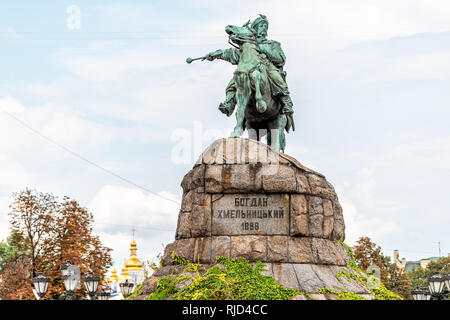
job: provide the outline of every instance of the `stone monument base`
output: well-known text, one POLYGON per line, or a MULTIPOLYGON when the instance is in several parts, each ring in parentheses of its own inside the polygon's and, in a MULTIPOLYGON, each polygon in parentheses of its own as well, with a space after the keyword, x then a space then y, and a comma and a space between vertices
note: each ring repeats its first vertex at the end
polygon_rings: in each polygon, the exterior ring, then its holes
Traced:
POLYGON ((183 266, 174 265, 172 253, 188 261, 201 263, 203 268, 211 267, 219 256, 234 258, 242 257, 251 261, 263 261, 268 266, 264 274, 273 276, 278 283, 308 294, 296 296, 296 299, 336 299, 334 295, 320 294, 321 289, 344 290, 356 293, 370 299, 372 292, 349 277, 336 277, 343 272, 353 272, 346 267, 349 260, 347 249, 336 240, 344 238, 345 229, 342 210, 334 189, 324 176, 300 164, 296 159, 274 151, 268 146, 253 140, 238 138, 219 139, 208 147, 182 181, 183 195, 174 242, 166 246, 162 260, 162 266, 142 285, 143 295, 148 295, 153 291, 157 280, 163 276, 183 272, 183 266))

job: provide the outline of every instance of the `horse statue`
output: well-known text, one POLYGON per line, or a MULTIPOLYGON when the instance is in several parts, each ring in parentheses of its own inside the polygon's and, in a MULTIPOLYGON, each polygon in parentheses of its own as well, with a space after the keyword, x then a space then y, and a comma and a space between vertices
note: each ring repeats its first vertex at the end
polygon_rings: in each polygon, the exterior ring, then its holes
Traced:
MULTIPOLYGON (((255 30, 251 28, 248 22, 242 26, 228 25, 225 30, 229 37, 229 43, 234 47, 226 50, 218 50, 199 58, 185 60, 189 63, 195 60, 207 60, 211 61, 218 58, 238 65, 227 89, 227 93, 231 91, 231 96, 237 106, 236 113, 236 124, 230 136, 236 138, 242 136, 246 127, 250 139, 258 140, 267 135, 267 143, 276 151, 284 151, 286 143, 284 130, 289 131, 290 127, 294 128, 292 114, 282 112, 283 104, 279 96, 275 95, 273 88, 282 87, 285 82, 280 75, 281 73, 268 58, 266 53, 262 52, 255 30), (282 84, 277 86, 278 82, 282 84)), ((234 106, 227 108, 221 103, 220 110, 230 116, 233 112, 234 106)))

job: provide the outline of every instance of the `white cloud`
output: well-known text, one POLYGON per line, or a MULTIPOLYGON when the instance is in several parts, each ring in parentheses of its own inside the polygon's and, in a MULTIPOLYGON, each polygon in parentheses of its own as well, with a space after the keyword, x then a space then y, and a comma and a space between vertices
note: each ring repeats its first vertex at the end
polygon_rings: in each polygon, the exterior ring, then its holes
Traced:
POLYGON ((97 223, 104 228, 108 226, 121 225, 148 227, 159 229, 170 229, 175 230, 178 215, 179 205, 179 201, 174 194, 167 192, 159 192, 158 195, 171 199, 176 202, 169 201, 154 194, 150 194, 136 188, 125 187, 114 185, 106 185, 101 188, 97 194, 93 197, 88 206, 91 211, 95 213, 95 218, 97 223))
POLYGON ((55 156, 52 151, 56 148, 50 144, 31 130, 32 129, 68 148, 84 152, 98 150, 105 147, 110 141, 112 135, 110 129, 106 126, 85 119, 73 109, 61 105, 57 105, 49 103, 36 107, 25 107, 19 100, 9 97, 4 98, 0 98, 0 134, 4 137, 10 137, 9 139, 5 138, 0 140, 0 147, 2 150, 12 151, 16 153, 29 152, 34 152, 43 155, 49 153, 55 156), (18 121, 7 114, 2 112, 4 110, 21 121, 18 121))
POLYGON ((401 166, 405 168, 428 170, 433 169, 450 169, 450 136, 448 137, 421 140, 396 146, 389 152, 385 155, 374 161, 375 166, 401 166))
MULTIPOLYGON (((89 210, 94 213, 95 225, 95 234, 99 235, 103 244, 113 249, 112 255, 116 269, 119 273, 124 262, 129 256, 129 249, 133 227, 136 231, 136 241, 138 245, 138 257, 144 262, 157 260, 157 254, 162 253, 165 245, 174 240, 178 214, 180 205, 157 196, 153 194, 149 194, 139 189, 112 185, 106 185, 95 195, 88 206, 89 210)), ((160 192, 157 194, 175 201, 180 201, 170 192, 160 192)))
POLYGON ((360 237, 369 237, 377 242, 386 238, 386 236, 391 236, 394 234, 397 236, 401 236, 403 231, 400 226, 393 221, 387 221, 382 218, 378 218, 370 214, 368 215, 361 214, 356 207, 356 206, 340 198, 340 204, 342 205, 346 227, 346 242, 353 246, 360 237))
MULTIPOLYGON (((431 136, 423 139, 411 136, 401 139, 410 128, 404 123, 410 119, 422 119, 422 113, 408 114, 394 111, 407 98, 425 101, 423 108, 434 108, 444 113, 448 109, 444 94, 427 95, 404 85, 409 81, 437 79, 445 86, 449 76, 449 53, 442 50, 438 40, 435 50, 413 53, 395 39, 384 41, 389 38, 427 32, 442 32, 450 30, 450 6, 446 0, 426 1, 422 0, 374 1, 342 0, 233 2, 231 11, 218 1, 196 0, 194 4, 205 7, 211 15, 193 22, 167 20, 164 25, 180 30, 161 39, 142 42, 95 41, 80 50, 67 48, 54 52, 54 66, 60 67, 61 75, 49 83, 24 81, 25 86, 12 84, 5 87, 9 98, 0 99, 0 106, 60 143, 100 161, 102 165, 119 173, 132 171, 144 175, 150 171, 145 165, 156 157, 149 152, 149 161, 143 161, 126 149, 117 147, 120 142, 135 144, 142 150, 160 151, 160 142, 170 143, 171 131, 177 128, 192 128, 192 122, 200 118, 211 127, 224 128, 234 125, 234 118, 221 117, 217 110, 218 102, 224 98, 224 89, 235 67, 223 62, 185 64, 184 59, 228 46, 223 28, 228 24, 240 24, 260 13, 266 14, 270 20, 269 38, 280 41, 287 54, 288 81, 295 103, 297 131, 289 135, 287 152, 297 154, 300 163, 311 163, 340 186, 349 239, 369 234, 376 239, 390 239, 407 227, 403 221, 417 221, 408 225, 414 233, 433 233, 418 226, 430 203, 437 203, 434 214, 443 214, 443 200, 430 192, 413 199, 415 208, 407 220, 402 210, 411 205, 410 191, 412 178, 408 171, 402 181, 398 177, 399 169, 448 169, 450 161, 449 138, 438 136, 431 123, 422 130, 431 136), (391 132, 392 141, 377 139, 385 132, 391 132), (397 87, 389 91, 381 84, 394 83, 397 87), (364 122, 377 111, 382 117, 364 122), (394 55, 385 53, 391 48, 398 48, 394 55), (380 141, 380 146, 370 147, 372 141, 380 141), (395 197, 390 192, 397 185, 395 197), (400 97, 400 90, 408 91, 400 97)), ((0 190, 9 193, 22 185, 43 186, 71 195, 83 194, 80 200, 93 211, 103 239, 119 252, 114 256, 127 256, 130 237, 120 231, 133 225, 146 227, 155 238, 144 236, 138 241, 152 246, 143 256, 149 256, 160 247, 159 240, 173 238, 173 232, 158 233, 157 228, 174 229, 179 206, 136 189, 117 186, 94 168, 76 165, 68 155, 0 113, 0 163, 4 179, 0 181, 0 190), (67 168, 57 171, 52 168, 59 165, 67 168)), ((95 13, 101 25, 105 16, 119 19, 116 30, 154 26, 146 22, 168 17, 153 7, 117 4, 98 7, 95 13)), ((151 171, 172 172, 173 163, 159 159, 161 165, 151 171)), ((421 39, 412 39, 411 48, 428 48, 421 39)), ((82 14, 87 18, 92 11, 82 9, 82 14)), ((435 189, 445 189, 445 181, 438 185, 435 189)), ((446 117, 436 113, 435 119, 441 120, 446 117)), ((175 200, 173 193, 162 193, 175 200)))
POLYGON ((92 82, 116 82, 134 75, 132 73, 145 73, 154 70, 162 70, 177 65, 181 65, 184 61, 181 59, 177 59, 181 54, 173 50, 172 52, 164 50, 164 55, 159 47, 146 47, 148 46, 130 48, 123 50, 118 50, 113 46, 104 46, 99 50, 93 50, 98 54, 94 55, 84 55, 69 48, 60 50, 56 56, 58 61, 62 63, 75 75, 79 76, 81 80, 92 82))

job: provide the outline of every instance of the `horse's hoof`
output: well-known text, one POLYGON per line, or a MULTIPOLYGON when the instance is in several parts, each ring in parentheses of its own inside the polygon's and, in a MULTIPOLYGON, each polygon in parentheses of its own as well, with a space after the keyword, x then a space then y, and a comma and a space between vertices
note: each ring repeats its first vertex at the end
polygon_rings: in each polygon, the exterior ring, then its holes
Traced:
POLYGON ((243 131, 239 129, 235 129, 230 135, 229 137, 232 138, 238 138, 242 136, 243 131))
POLYGON ((263 113, 267 110, 267 106, 265 102, 262 100, 260 100, 256 102, 256 108, 258 112, 263 113))
POLYGON ((229 110, 230 109, 226 107, 224 103, 220 103, 219 108, 220 111, 225 114, 225 115, 230 116, 229 110))

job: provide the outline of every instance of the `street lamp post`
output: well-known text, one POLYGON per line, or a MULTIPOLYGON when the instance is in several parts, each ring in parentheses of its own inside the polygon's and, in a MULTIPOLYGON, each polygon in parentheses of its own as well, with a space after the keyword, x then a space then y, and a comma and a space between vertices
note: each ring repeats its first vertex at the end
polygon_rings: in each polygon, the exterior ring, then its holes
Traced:
POLYGON ((133 290, 134 284, 132 282, 128 282, 128 278, 126 281, 119 284, 121 291, 122 294, 124 298, 127 298, 132 292, 132 288, 133 290))
POLYGON ((424 289, 416 289, 411 292, 414 300, 430 300, 431 296, 431 295, 428 290, 424 289))
POLYGON ((74 294, 75 288, 79 287, 80 281, 80 270, 78 266, 74 265, 72 265, 68 260, 67 264, 61 266, 62 279, 63 281, 66 292, 66 296, 65 300, 77 300, 78 298, 74 294))
POLYGON ((77 300, 77 298, 74 294, 75 288, 76 288, 78 284, 78 280, 71 277, 71 275, 64 275, 62 278, 66 292, 66 300, 77 300))
POLYGON ((442 300, 443 296, 444 296, 443 291, 445 285, 450 293, 450 275, 442 276, 438 273, 436 273, 428 278, 428 289, 417 289, 412 291, 411 293, 413 296, 414 300, 430 300, 433 298, 437 300, 442 300))
POLYGON ((92 271, 89 271, 89 275, 83 278, 84 284, 89 296, 91 300, 94 300, 96 295, 97 288, 100 281, 100 277, 98 276, 94 276, 92 271))
POLYGON ((40 272, 38 276, 33 278, 32 281, 38 295, 41 300, 45 295, 47 291, 50 280, 49 278, 42 275, 40 272))
POLYGON ((440 276, 438 272, 436 274, 428 278, 428 284, 429 290, 432 296, 436 298, 437 300, 441 300, 442 298, 442 292, 444 288, 445 282, 445 277, 440 276))
POLYGON ((95 295, 97 295, 97 299, 100 300, 109 300, 109 299, 111 295, 111 293, 110 292, 102 291, 103 292, 99 292, 95 295))
POLYGON ((450 292, 450 274, 446 274, 448 275, 444 276, 444 281, 448 291, 450 292))
MULTIPOLYGON (((71 264, 69 260, 66 264, 61 266, 62 279, 66 292, 66 296, 59 297, 59 300, 78 300, 77 296, 74 295, 74 291, 80 287, 80 267, 71 264)), ((90 270, 87 276, 83 278, 84 284, 90 298, 93 301, 97 296, 99 300, 108 300, 111 295, 111 293, 103 291, 100 293, 96 293, 100 280, 101 280, 99 276, 94 276, 92 270, 90 270)), ((36 293, 36 298, 39 300, 43 298, 47 291, 50 279, 40 274, 32 279, 32 280, 36 293)), ((130 295, 133 284, 127 282, 122 290, 122 294, 130 295)))

